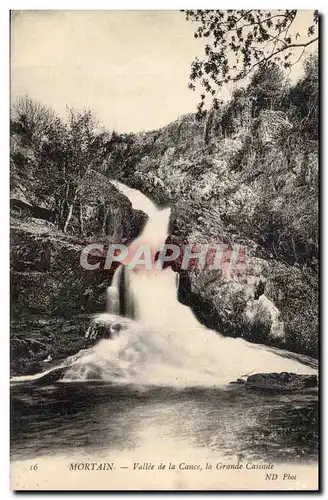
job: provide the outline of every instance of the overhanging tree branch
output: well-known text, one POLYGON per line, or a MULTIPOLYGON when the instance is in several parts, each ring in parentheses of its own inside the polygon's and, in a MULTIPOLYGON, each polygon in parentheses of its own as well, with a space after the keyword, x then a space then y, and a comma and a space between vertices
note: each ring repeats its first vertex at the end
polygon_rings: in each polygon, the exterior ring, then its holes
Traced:
POLYGON ((231 81, 237 81, 246 77, 258 66, 267 62, 275 56, 285 51, 286 50, 293 48, 303 48, 303 51, 301 55, 298 60, 294 63, 292 64, 296 64, 300 60, 303 55, 306 48, 307 47, 313 43, 317 42, 319 38, 320 37, 316 37, 316 38, 304 44, 291 44, 275 51, 268 56, 263 58, 263 59, 254 64, 247 72, 241 75, 234 79, 231 79, 231 81))

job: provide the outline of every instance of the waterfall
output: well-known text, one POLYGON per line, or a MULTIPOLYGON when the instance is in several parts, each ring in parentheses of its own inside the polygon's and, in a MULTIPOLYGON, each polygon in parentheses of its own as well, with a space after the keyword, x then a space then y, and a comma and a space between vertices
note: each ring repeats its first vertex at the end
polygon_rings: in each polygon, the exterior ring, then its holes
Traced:
POLYGON ((112 180, 111 183, 123 194, 129 198, 133 208, 137 210, 140 210, 146 213, 150 217, 157 212, 156 205, 147 197, 139 191, 135 189, 129 187, 115 180, 112 180))
MULTIPOLYGON (((122 265, 116 270, 111 286, 108 291, 107 321, 111 321, 111 313, 127 317, 133 317, 135 321, 130 321, 117 337, 111 340, 102 340, 92 348, 66 360, 67 365, 74 365, 69 367, 63 380, 102 379, 124 383, 171 385, 185 386, 226 384, 242 376, 250 373, 287 371, 301 374, 316 373, 312 368, 293 359, 288 358, 285 351, 273 352, 270 348, 249 343, 243 340, 225 337, 214 331, 206 328, 199 323, 189 307, 182 305, 177 298, 177 276, 171 269, 157 270, 130 269, 122 265)), ((137 248, 140 243, 147 242, 157 251, 167 238, 170 209, 159 209, 147 198, 139 192, 121 184, 114 184, 130 199, 134 208, 147 210, 149 219, 142 233, 131 245, 137 248)))

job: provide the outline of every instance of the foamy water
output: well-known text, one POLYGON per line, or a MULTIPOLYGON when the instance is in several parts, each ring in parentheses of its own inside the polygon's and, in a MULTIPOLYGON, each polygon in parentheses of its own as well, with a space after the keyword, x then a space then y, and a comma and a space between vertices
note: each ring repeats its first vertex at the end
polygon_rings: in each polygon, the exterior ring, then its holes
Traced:
MULTIPOLYGON (((291 359, 284 358, 263 348, 259 349, 240 339, 233 339, 220 336, 216 332, 207 329, 198 324, 195 328, 147 329, 139 323, 133 323, 126 329, 120 332, 119 336, 111 340, 102 340, 93 348, 83 352, 77 356, 67 359, 68 364, 74 364, 63 377, 63 381, 83 380, 105 380, 124 383, 131 383, 143 385, 167 385, 183 387, 194 386, 215 386, 224 385, 245 375, 263 372, 277 372, 286 371, 302 374, 316 373, 314 369, 291 359)), ((112 321, 110 315, 107 320, 112 321)))

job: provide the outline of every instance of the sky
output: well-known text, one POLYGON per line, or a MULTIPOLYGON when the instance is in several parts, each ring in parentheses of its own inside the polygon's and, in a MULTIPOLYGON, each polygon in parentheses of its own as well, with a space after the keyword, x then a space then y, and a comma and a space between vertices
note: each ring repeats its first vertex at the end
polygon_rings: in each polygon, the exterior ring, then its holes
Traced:
MULTIPOLYGON (((18 96, 27 94, 51 107, 62 116, 66 116, 66 106, 80 108, 91 108, 106 127, 119 132, 136 132, 155 129, 165 125, 186 113, 195 112, 200 92, 192 92, 187 88, 191 62, 197 55, 201 57, 203 50, 202 42, 193 37, 195 25, 185 20, 185 15, 178 11, 17 11, 13 14, 11 26, 11 97, 14 101, 18 96)), ((296 29, 302 32, 313 14, 308 11, 302 11, 297 21, 296 29)), ((302 72, 302 66, 299 62, 293 69, 292 79, 296 79, 302 72)), ((229 88, 224 88, 220 97, 225 99, 230 97, 229 88)))

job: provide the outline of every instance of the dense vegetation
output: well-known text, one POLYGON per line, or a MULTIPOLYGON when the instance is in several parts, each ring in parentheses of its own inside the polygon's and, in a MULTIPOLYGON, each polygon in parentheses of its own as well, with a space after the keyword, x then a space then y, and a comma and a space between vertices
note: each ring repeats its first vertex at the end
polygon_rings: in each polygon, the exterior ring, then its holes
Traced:
MULTIPOLYGON (((254 73, 248 86, 235 91, 233 99, 216 110, 209 111, 206 117, 195 124, 190 116, 183 118, 180 127, 172 125, 161 130, 138 135, 113 135, 114 146, 106 165, 107 175, 118 177, 136 187, 145 185, 150 195, 152 190, 157 192, 158 201, 167 202, 171 202, 181 197, 190 197, 190 184, 182 181, 182 177, 190 176, 191 180, 201 173, 207 173, 208 179, 213 173, 220 174, 220 169, 214 164, 215 156, 229 145, 227 139, 239 135, 240 142, 233 145, 235 152, 229 160, 229 177, 222 182, 217 179, 210 192, 206 193, 207 202, 222 202, 222 198, 230 198, 241 183, 247 186, 257 180, 261 188, 256 205, 246 212, 242 205, 238 214, 234 214, 234 224, 239 221, 240 229, 255 236, 262 245, 291 264, 298 263, 316 267, 318 251, 318 167, 317 163, 318 145, 318 55, 312 55, 305 61, 304 76, 294 85, 290 85, 279 68, 272 65, 268 68, 262 67, 254 73), (188 133, 188 120, 193 122, 193 135, 188 133), (164 173, 165 168, 170 171, 170 176, 164 173), (177 135, 172 131, 178 128, 177 135), (165 152, 165 158, 159 158, 165 152), (180 178, 176 178, 177 171, 180 178)), ((227 218, 222 207, 222 217, 227 218)))
MULTIPOLYGON (((270 297, 281 311, 285 326, 287 347, 316 355, 318 330, 318 258, 319 254, 318 203, 319 174, 318 167, 319 105, 318 101, 319 85, 318 56, 314 54, 305 59, 303 76, 292 86, 278 66, 262 67, 255 71, 248 85, 235 91, 232 100, 208 111, 205 116, 197 120, 194 115, 188 115, 160 130, 136 135, 117 136, 115 150, 109 155, 107 175, 114 175, 133 187, 140 189, 161 204, 180 207, 174 212, 179 214, 171 228, 183 236, 203 241, 244 242, 252 254, 265 259, 271 266, 268 273, 270 297)), ((239 324, 239 332, 245 331, 245 324, 239 324)), ((239 311, 233 311, 234 319, 239 311)))
MULTIPOLYGON (((42 203, 54 210, 57 226, 66 233, 75 207, 81 203, 80 195, 85 180, 92 171, 97 171, 101 167, 109 152, 110 136, 108 132, 101 129, 90 110, 79 111, 68 109, 68 119, 66 123, 40 103, 35 101, 29 97, 20 97, 13 107, 11 121, 12 140, 11 145, 11 184, 13 189, 21 184, 31 186, 32 194, 42 203)), ((83 232, 82 217, 80 223, 83 232)))

